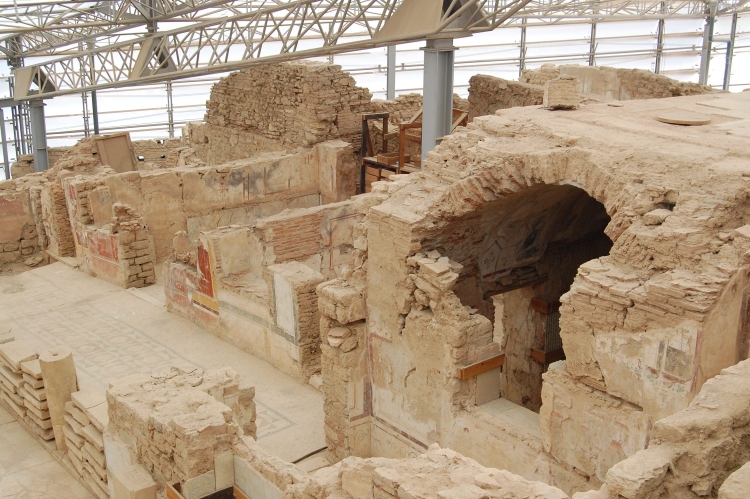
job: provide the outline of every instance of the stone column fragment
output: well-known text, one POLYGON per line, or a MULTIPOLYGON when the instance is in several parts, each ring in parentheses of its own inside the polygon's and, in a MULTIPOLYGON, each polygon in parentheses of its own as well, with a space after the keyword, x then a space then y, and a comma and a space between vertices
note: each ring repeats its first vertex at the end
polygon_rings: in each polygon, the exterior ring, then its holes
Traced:
POLYGON ((58 450, 63 451, 67 450, 63 431, 65 410, 65 403, 72 400, 71 394, 78 390, 76 371, 71 350, 66 347, 58 347, 42 353, 39 357, 40 364, 45 385, 50 416, 52 422, 55 439, 58 450))

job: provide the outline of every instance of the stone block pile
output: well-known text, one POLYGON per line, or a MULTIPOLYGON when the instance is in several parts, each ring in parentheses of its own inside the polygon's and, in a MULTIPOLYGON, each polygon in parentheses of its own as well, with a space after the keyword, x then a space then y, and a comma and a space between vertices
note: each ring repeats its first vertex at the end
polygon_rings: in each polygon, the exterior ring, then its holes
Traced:
POLYGON ((109 498, 109 492, 102 432, 108 423, 107 403, 104 394, 99 392, 86 390, 72 393, 72 399, 65 404, 65 423, 63 430, 67 451, 67 458, 81 478, 100 499, 109 498))
MULTIPOLYGON (((130 465, 142 465, 160 485, 180 483, 183 496, 187 499, 198 498, 233 485, 234 478, 233 469, 232 440, 244 434, 255 437, 255 418, 254 387, 240 387, 239 375, 229 368, 206 371, 195 369, 189 372, 173 368, 162 374, 151 376, 137 376, 117 382, 108 390, 109 424, 106 438, 123 442, 138 462, 130 465)), ((126 468, 110 468, 111 479, 116 483, 124 481, 126 468)))
POLYGON ((126 287, 141 287, 155 283, 155 275, 154 266, 156 259, 154 244, 142 216, 137 213, 128 205, 116 203, 113 206, 113 216, 112 233, 117 235, 118 251, 121 265, 127 282, 126 287))
POLYGON ((0 344, 0 397, 13 412, 18 419, 22 420, 39 436, 48 442, 54 438, 45 388, 37 353, 24 342, 14 340, 7 336, 7 342, 0 344))

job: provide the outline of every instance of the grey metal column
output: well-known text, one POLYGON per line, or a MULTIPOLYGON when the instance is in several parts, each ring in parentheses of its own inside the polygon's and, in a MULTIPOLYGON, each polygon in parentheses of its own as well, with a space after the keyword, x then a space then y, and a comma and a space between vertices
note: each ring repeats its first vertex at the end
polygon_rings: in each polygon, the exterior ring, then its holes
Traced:
POLYGON ((660 74, 661 69, 663 62, 664 39, 665 23, 665 19, 661 18, 658 22, 657 31, 657 42, 655 62, 654 71, 656 74, 660 74))
POLYGON ((46 133, 46 128, 44 112, 45 103, 41 100, 30 101, 30 118, 32 130, 32 140, 34 160, 35 172, 41 172, 49 169, 46 133))
POLYGON ((596 37, 596 33, 597 25, 596 21, 591 23, 590 40, 590 44, 588 62, 588 66, 595 66, 596 37))
POLYGON ((87 139, 90 135, 89 115, 88 102, 88 93, 84 91, 81 95, 82 99, 82 114, 84 129, 84 135, 87 139))
POLYGON ((174 120, 173 103, 172 84, 171 80, 166 81, 167 101, 168 127, 169 138, 174 138, 174 120))
POLYGON ((387 76, 386 99, 389 100, 395 100, 395 87, 396 55, 396 46, 392 45, 387 47, 387 76))
POLYGON ((423 113, 422 118, 422 160, 439 143, 442 138, 451 133, 452 117, 453 83, 454 69, 454 53, 456 49, 453 45, 453 39, 429 39, 423 49, 424 53, 423 113))
POLYGON ((4 161, 4 166, 5 180, 10 179, 10 168, 8 156, 8 151, 6 133, 4 112, 2 108, 0 108, 0 137, 2 141, 2 149, 4 161))
POLYGON ((699 84, 707 85, 710 62, 710 55, 711 50, 717 5, 715 0, 711 2, 707 2, 706 15, 707 15, 704 28, 699 77, 699 84))
MULTIPOLYGON (((98 104, 97 99, 97 94, 96 90, 91 90, 91 97, 93 125, 93 131, 94 135, 98 135, 99 133, 98 104)), ((95 78, 94 72, 95 72, 93 56, 90 59, 91 72, 90 77, 93 85, 95 78)), ((92 51, 95 47, 95 43, 92 41, 88 41, 88 49, 92 51)))
POLYGON ((729 90, 730 81, 734 48, 735 43, 738 14, 734 13, 732 17, 732 24, 729 39, 727 43, 725 65, 723 85, 723 90, 729 90))
POLYGON ((526 39, 527 31, 526 29, 527 19, 525 16, 522 20, 520 43, 519 66, 519 81, 522 76, 523 72, 525 68, 526 56, 526 39))

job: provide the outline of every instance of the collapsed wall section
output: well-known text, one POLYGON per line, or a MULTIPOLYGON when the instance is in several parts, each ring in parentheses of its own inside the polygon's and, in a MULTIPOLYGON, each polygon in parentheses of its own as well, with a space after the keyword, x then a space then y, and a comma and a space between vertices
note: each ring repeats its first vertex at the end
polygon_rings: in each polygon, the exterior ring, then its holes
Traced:
MULTIPOLYGON (((359 114, 366 110, 371 98, 369 91, 356 86, 354 79, 337 65, 308 61, 295 61, 271 65, 264 65, 250 70, 233 73, 212 87, 211 97, 207 103, 206 124, 257 134, 267 140, 276 142, 285 148, 308 147, 323 141, 340 138, 354 144, 361 130, 359 114)), ((214 147, 228 147, 228 143, 214 147)))

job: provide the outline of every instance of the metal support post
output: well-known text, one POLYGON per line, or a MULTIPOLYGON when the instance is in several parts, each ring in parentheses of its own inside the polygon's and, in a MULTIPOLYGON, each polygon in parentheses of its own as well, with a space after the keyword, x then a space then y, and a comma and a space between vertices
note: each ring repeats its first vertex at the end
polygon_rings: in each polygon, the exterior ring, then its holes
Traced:
POLYGON ((588 61, 588 66, 595 66, 596 37, 596 31, 597 25, 596 21, 591 23, 590 40, 589 54, 588 61))
POLYGON ((522 21, 521 30, 520 46, 519 65, 519 79, 520 79, 525 69, 526 55, 526 39, 527 31, 526 29, 527 19, 525 16, 522 21))
POLYGON ((10 179, 10 168, 8 154, 7 140, 6 136, 5 119, 4 112, 2 108, 0 108, 0 138, 2 141, 2 148, 4 164, 4 172, 6 180, 10 179))
POLYGON ((149 8, 147 24, 147 32, 150 36, 156 33, 158 28, 157 26, 157 22, 150 19, 153 17, 155 0, 149 0, 148 2, 149 8))
POLYGON ((32 139, 34 160, 35 172, 41 172, 49 168, 44 109, 45 103, 41 100, 30 101, 30 118, 32 130, 32 139))
POLYGON ((663 62, 664 39, 665 23, 665 19, 661 18, 658 22, 657 31, 657 43, 655 60, 654 71, 656 74, 660 74, 663 62))
POLYGON ((428 153, 441 141, 443 137, 451 133, 454 66, 454 53, 456 49, 453 45, 453 39, 429 39, 423 49, 424 56, 423 110, 422 121, 422 158, 425 159, 428 153))
POLYGON ((395 100, 395 79, 396 63, 396 45, 392 45, 387 47, 387 76, 386 99, 389 100, 395 100))
POLYGON ((84 129, 84 136, 88 138, 90 135, 89 113, 88 102, 88 93, 84 91, 81 95, 82 99, 82 114, 84 129))
MULTIPOLYGON (((91 107, 93 122, 93 129, 94 135, 98 135, 99 133, 98 104, 97 99, 97 94, 96 90, 91 90, 91 107)), ((90 60, 91 73, 90 77, 92 85, 95 78, 94 72, 95 72, 93 56, 90 60)), ((92 51, 95 47, 94 41, 88 41, 88 49, 92 51)))
POLYGON ((734 49, 738 16, 735 12, 732 17, 732 22, 729 40, 727 43, 725 64, 723 84, 722 86, 723 90, 729 90, 734 49))
POLYGON ((172 84, 171 80, 166 81, 167 101, 168 127, 169 137, 174 139, 174 126, 173 103, 172 84))
POLYGON ((706 12, 707 16, 705 22, 703 38, 699 76, 699 84, 703 85, 707 85, 709 73, 710 60, 716 11, 717 7, 717 3, 715 1, 707 4, 706 12))

